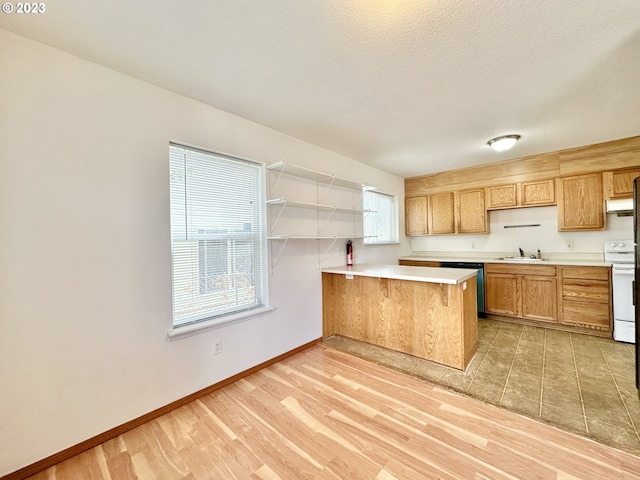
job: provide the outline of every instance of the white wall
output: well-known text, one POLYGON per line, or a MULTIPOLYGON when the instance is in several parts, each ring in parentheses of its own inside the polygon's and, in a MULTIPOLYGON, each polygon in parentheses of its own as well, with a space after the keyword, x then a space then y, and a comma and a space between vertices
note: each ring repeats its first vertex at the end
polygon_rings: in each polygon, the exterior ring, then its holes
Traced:
MULTIPOLYGON (((168 145, 170 139, 267 163, 285 160, 377 186, 383 191, 403 197, 403 180, 363 164, 73 56, 0 30, 0 285, 0 475, 6 474, 306 343, 321 336, 321 294, 318 251, 325 252, 315 241, 292 241, 284 251, 269 280, 273 312, 170 342, 167 337, 171 324, 168 145), (212 356, 214 339, 222 339, 223 354, 212 356)), ((355 252, 360 262, 396 262, 397 257, 411 252, 404 235, 399 245, 361 248, 355 252)), ((345 258, 332 250, 322 261, 341 265, 345 258)))
POLYGON ((417 252, 471 252, 474 245, 478 253, 507 253, 518 254, 518 248, 522 248, 527 254, 534 253, 539 248, 544 256, 571 256, 583 254, 603 255, 604 242, 613 239, 633 239, 633 217, 618 217, 614 214, 607 214, 607 229, 600 231, 578 232, 557 232, 557 206, 547 206, 493 211, 489 212, 489 234, 477 235, 454 235, 419 237, 412 238, 412 251, 417 252), (505 226, 539 224, 539 227, 504 228, 505 226), (569 241, 573 243, 573 250, 568 249, 569 241))

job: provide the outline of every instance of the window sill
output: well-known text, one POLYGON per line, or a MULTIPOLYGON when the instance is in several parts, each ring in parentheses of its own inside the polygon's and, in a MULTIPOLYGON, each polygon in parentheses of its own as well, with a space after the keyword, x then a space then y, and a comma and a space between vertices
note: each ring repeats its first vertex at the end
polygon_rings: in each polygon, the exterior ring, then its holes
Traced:
POLYGON ((225 316, 188 325, 173 328, 167 334, 170 340, 179 339, 177 338, 212 329, 219 326, 243 319, 269 312, 276 308, 272 306, 265 306, 262 307, 225 316))

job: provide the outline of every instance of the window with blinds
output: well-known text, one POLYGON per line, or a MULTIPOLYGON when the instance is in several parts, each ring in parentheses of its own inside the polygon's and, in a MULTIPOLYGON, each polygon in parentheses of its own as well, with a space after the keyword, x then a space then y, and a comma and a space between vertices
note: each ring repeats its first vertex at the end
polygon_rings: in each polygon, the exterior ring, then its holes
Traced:
POLYGON ((170 144, 170 205, 173 305, 173 326, 176 327, 259 308, 265 305, 265 240, 263 224, 263 166, 257 163, 174 144, 170 144))

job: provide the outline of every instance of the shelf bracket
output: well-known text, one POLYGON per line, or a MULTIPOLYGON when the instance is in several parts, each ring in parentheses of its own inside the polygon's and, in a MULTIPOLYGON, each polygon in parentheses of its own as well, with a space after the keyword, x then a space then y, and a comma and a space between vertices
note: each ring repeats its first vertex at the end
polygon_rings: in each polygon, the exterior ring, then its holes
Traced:
POLYGON ((288 236, 283 236, 282 240, 283 240, 282 244, 278 250, 275 256, 272 260, 271 264, 271 268, 274 269, 277 262, 284 248, 288 241, 288 236))
POLYGON ((272 231, 273 230, 278 222, 278 221, 282 214, 288 202, 287 198, 283 197, 282 199, 283 201, 282 205, 276 217, 273 221, 271 227, 272 231))
POLYGON ((271 186, 270 191, 270 196, 273 196, 273 193, 281 178, 284 172, 287 163, 286 160, 282 162, 283 164, 282 168, 278 171, 278 174, 274 182, 271 186))
POLYGON ((336 175, 332 175, 329 183, 322 181, 323 182, 318 182, 318 185, 323 184, 325 184, 327 188, 322 196, 318 195, 318 202, 321 203, 328 194, 331 189, 333 186, 336 179, 336 175))
POLYGON ((328 216, 324 222, 324 225, 320 226, 318 230, 318 234, 322 233, 329 225, 331 219, 335 212, 336 212, 337 206, 333 205, 335 206, 332 206, 332 209, 328 215, 328 216))
POLYGON ((320 258, 320 245, 318 242, 318 268, 320 269, 323 262, 330 256, 330 252, 333 247, 337 241, 338 237, 337 236, 333 236, 330 244, 326 249, 324 252, 324 258, 320 258))

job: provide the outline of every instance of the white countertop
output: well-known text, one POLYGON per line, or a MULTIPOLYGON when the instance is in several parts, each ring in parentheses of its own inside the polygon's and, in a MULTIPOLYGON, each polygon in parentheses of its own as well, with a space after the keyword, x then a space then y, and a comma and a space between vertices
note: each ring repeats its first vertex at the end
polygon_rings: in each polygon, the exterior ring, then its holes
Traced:
POLYGON ((477 270, 471 269, 461 269, 430 267, 422 267, 376 264, 357 264, 351 267, 342 266, 323 268, 321 272, 326 273, 363 276, 434 283, 449 284, 459 284, 471 278, 477 274, 477 270))
MULTIPOLYGON (((600 260, 574 259, 552 258, 546 258, 540 262, 509 260, 499 260, 497 256, 493 258, 480 256, 476 257, 436 256, 409 255, 411 256, 400 257, 400 260, 421 261, 450 262, 488 263, 501 263, 516 264, 562 266, 596 266, 611 267, 611 263, 600 260)), ((419 267, 423 269, 428 267, 419 267)))

